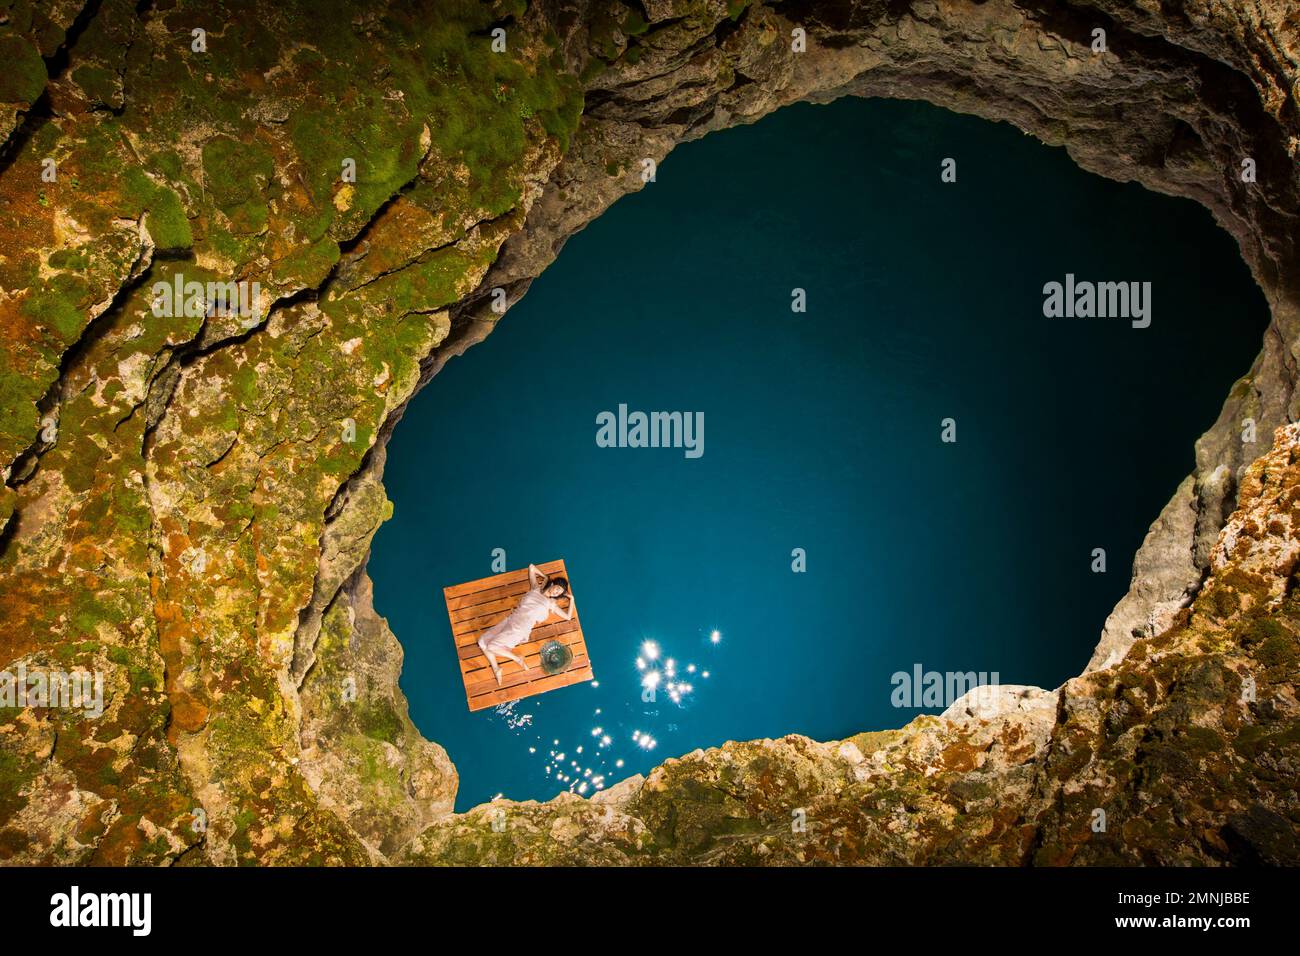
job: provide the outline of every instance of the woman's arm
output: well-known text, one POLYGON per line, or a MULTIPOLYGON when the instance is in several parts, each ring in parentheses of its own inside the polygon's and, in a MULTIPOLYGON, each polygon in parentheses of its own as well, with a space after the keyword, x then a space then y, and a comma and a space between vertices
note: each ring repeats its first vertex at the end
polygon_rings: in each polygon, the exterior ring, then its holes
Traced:
POLYGON ((530 563, 528 571, 529 577, 530 589, 535 590, 540 590, 548 577, 534 565, 530 563))
POLYGON ((556 614, 563 618, 566 622, 572 620, 573 610, 573 600, 571 592, 569 598, 569 604, 567 609, 561 609, 557 601, 548 598, 552 609, 556 614))

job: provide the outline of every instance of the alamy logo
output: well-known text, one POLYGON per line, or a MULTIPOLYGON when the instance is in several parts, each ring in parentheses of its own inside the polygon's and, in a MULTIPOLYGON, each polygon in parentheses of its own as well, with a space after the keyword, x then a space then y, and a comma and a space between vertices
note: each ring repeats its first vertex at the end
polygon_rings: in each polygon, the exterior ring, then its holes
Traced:
POLYGON ((0 672, 0 708, 46 708, 81 709, 88 718, 97 718, 103 714, 103 674, 99 672, 79 671, 69 673, 55 670, 28 672, 25 663, 19 662, 16 675, 8 670, 0 672))
POLYGON ((967 694, 975 692, 975 702, 986 700, 990 701, 998 694, 999 672, 949 672, 925 671, 920 663, 915 663, 912 672, 897 671, 890 677, 894 688, 891 694, 891 705, 896 708, 923 708, 948 707, 967 694))
POLYGON ((700 458, 704 452, 704 412, 676 412, 659 411, 647 413, 640 411, 628 412, 627 404, 619 404, 617 414, 611 411, 602 411, 596 417, 596 446, 603 448, 683 448, 686 459, 700 458))
POLYGON ((1129 318, 1133 328, 1147 328, 1151 321, 1151 282, 1106 282, 1076 281, 1074 275, 1069 273, 1064 284, 1052 280, 1043 286, 1044 301, 1043 315, 1050 318, 1129 318))
POLYGON ((261 318, 261 288, 259 282, 231 281, 227 282, 187 280, 178 272, 170 283, 160 280, 151 287, 153 314, 158 317, 219 317, 234 316, 243 319, 242 325, 247 329, 257 325, 261 318))
POLYGON ((151 929, 151 893, 81 893, 78 886, 73 885, 68 893, 56 893, 51 898, 50 925, 56 927, 131 927, 134 936, 149 936, 151 929))

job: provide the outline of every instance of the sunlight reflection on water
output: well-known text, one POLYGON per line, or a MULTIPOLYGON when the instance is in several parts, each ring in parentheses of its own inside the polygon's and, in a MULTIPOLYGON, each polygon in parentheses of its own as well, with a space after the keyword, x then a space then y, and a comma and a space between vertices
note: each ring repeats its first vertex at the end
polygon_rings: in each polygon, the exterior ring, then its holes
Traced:
MULTIPOLYGON (((496 706, 492 712, 516 739, 527 744, 526 753, 531 756, 542 754, 544 775, 561 786, 556 790, 584 795, 605 789, 607 772, 624 768, 626 758, 619 755, 615 738, 624 739, 622 731, 601 721, 603 707, 594 708, 588 742, 566 743, 556 736, 545 744, 544 735, 534 721, 542 701, 516 700, 496 706)), ((656 733, 679 731, 679 717, 693 701, 697 686, 684 675, 696 675, 707 680, 712 672, 691 660, 683 664, 675 657, 669 656, 658 640, 647 639, 640 642, 632 662, 639 673, 640 694, 636 699, 623 702, 627 710, 639 712, 637 724, 625 737, 633 746, 643 751, 653 751, 659 743, 656 733), (657 703, 663 694, 676 707, 664 717, 657 711, 645 711, 636 705, 657 703)), ((708 635, 709 644, 717 646, 721 640, 721 633, 715 629, 708 635)), ((593 681, 591 687, 599 688, 598 682, 593 681)))

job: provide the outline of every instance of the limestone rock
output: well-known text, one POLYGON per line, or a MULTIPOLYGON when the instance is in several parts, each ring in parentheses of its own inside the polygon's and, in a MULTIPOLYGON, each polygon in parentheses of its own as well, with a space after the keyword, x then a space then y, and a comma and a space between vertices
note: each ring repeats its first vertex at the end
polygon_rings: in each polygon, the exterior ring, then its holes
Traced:
POLYGON ((369 4, 330 14, 305 0, 273 4, 254 23, 236 2, 89 3, 10 4, 0 35, 9 71, 0 99, 0 652, 5 664, 86 669, 105 674, 105 714, 0 710, 0 860, 15 863, 1271 863, 1297 863, 1296 633, 1296 432, 1297 412, 1300 30, 1290 4, 1274 0, 1168 4, 817 0, 443 4, 369 4), (389 506, 381 488, 385 441, 418 388, 495 327, 491 289, 517 300, 575 232, 641 183, 640 165, 689 140, 802 100, 825 102, 843 95, 912 97, 1019 126, 1094 172, 1200 202, 1236 240, 1273 310, 1261 353, 1196 449, 1196 468, 1152 526, 1087 672, 1055 691, 1011 687, 898 728, 822 744, 797 735, 694 752, 587 800, 491 804, 451 815, 457 776, 444 751, 415 732, 397 684, 401 647, 372 607, 364 558, 389 506), (265 305, 253 317, 229 312, 205 285, 258 283, 265 305), (156 284, 203 283, 200 308, 158 309, 156 284), (508 55, 491 54, 484 38, 494 23, 507 24, 508 55), (1257 182, 1241 181, 1242 158, 1256 162, 1257 182), (1106 29, 1106 52, 1091 49, 1095 28, 1106 29), (1262 438, 1242 440, 1245 418, 1262 438))

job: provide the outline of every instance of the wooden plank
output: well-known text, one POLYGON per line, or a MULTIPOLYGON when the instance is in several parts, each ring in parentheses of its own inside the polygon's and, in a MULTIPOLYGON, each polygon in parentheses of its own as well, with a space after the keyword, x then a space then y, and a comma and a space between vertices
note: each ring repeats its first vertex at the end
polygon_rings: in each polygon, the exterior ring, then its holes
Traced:
MULTIPOLYGON (((498 685, 490 669, 485 668, 463 676, 468 696, 472 699, 484 693, 496 690, 499 686, 503 688, 512 687, 527 683, 536 683, 553 675, 547 675, 540 668, 540 657, 537 662, 529 661, 531 667, 526 671, 521 669, 515 662, 507 661, 502 664, 502 683, 498 685)), ((575 654, 569 670, 564 673, 590 666, 586 654, 575 654)))
MULTIPOLYGON (((515 651, 529 666, 528 672, 507 657, 497 657, 503 686, 511 682, 511 678, 523 678, 527 680, 538 680, 547 674, 542 669, 541 646, 554 637, 567 647, 573 655, 573 660, 568 667, 577 667, 579 662, 586 660, 586 645, 581 631, 574 627, 571 631, 558 636, 545 635, 516 647, 515 651)), ((487 680, 494 684, 498 682, 491 672, 491 668, 483 652, 474 645, 467 656, 460 656, 460 675, 468 689, 470 684, 487 680)))
MULTIPOLYGON (((455 643, 459 647, 475 644, 480 636, 495 624, 505 619, 509 615, 508 611, 482 619, 477 626, 467 627, 459 631, 453 626, 453 632, 455 643)), ((560 628, 577 620, 576 609, 571 620, 566 622, 563 618, 552 615, 539 625, 535 626, 535 631, 544 628, 560 628)))
POLYGON ((453 600, 460 602, 461 606, 447 610, 452 622, 461 623, 504 609, 512 609, 529 589, 527 581, 522 581, 517 584, 502 588, 491 589, 453 600))
POLYGON ((502 597, 521 595, 526 592, 528 585, 525 577, 517 582, 483 590, 460 596, 447 599, 447 605, 450 610, 459 610, 495 600, 502 597))
MULTIPOLYGON (((475 646, 458 652, 459 664, 462 674, 468 674, 476 670, 490 669, 485 657, 475 646)), ((534 657, 540 658, 540 649, 549 637, 530 641, 515 648, 515 653, 531 662, 534 657)), ((585 649, 581 633, 575 630, 554 638, 566 646, 576 654, 578 649, 585 649)))
MULTIPOLYGON (((581 638, 580 623, 576 619, 568 622, 561 620, 552 624, 545 624, 534 628, 530 638, 530 642, 544 641, 553 637, 559 638, 575 633, 581 638)), ((482 657, 481 652, 477 646, 478 633, 473 633, 457 640, 457 655, 462 658, 477 656, 482 657)))
MULTIPOLYGON (((516 579, 522 581, 527 579, 528 568, 523 568, 514 571, 510 571, 454 586, 444 588, 444 595, 448 598, 457 597, 509 583, 516 579)), ((539 569, 548 575, 558 572, 565 574, 563 559, 536 565, 539 569)))
POLYGON ((528 589, 524 587, 520 587, 517 592, 491 601, 449 611, 449 616, 454 625, 462 629, 467 625, 471 625, 485 617, 499 614, 503 612, 507 614, 516 607, 528 589))
MULTIPOLYGON (((459 661, 463 680, 467 685, 478 680, 487 679, 484 675, 491 676, 491 670, 484 657, 480 655, 477 657, 459 661)), ((535 649, 520 654, 528 664, 530 674, 533 668, 540 668, 540 645, 535 645, 535 649)), ((566 644, 575 661, 580 657, 586 658, 586 646, 575 640, 566 644)), ((520 665, 507 659, 498 659, 504 677, 519 670, 520 665)), ((535 678, 540 675, 532 672, 531 677, 535 678)))
POLYGON ((515 687, 501 689, 474 697, 469 702, 470 711, 476 711, 496 706, 500 704, 593 679, 594 675, 589 666, 576 670, 571 670, 561 674, 550 676, 515 687))
MULTIPOLYGON (((572 592, 568 603, 573 617, 568 621, 554 615, 532 629, 528 639, 513 650, 529 664, 527 670, 507 658, 498 658, 503 678, 499 686, 477 642, 483 632, 509 615, 529 588, 528 571, 524 568, 443 589, 455 647, 470 710, 477 711, 515 700, 593 679, 594 675, 572 592), (560 674, 548 675, 541 668, 540 649, 545 642, 554 639, 570 648, 572 659, 569 668, 560 674)), ((539 564, 538 568, 548 575, 568 575, 563 559, 539 564)))

